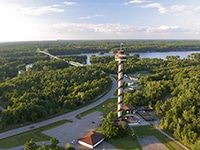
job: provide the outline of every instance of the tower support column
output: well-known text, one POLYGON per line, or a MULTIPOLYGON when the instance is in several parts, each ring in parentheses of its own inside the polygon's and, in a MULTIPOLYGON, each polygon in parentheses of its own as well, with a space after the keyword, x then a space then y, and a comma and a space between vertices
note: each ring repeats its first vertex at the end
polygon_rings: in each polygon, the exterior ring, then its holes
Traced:
POLYGON ((122 112, 123 114, 123 90, 124 76, 123 72, 124 70, 123 65, 126 60, 126 54, 125 56, 124 51, 120 50, 116 53, 115 58, 115 59, 118 63, 118 87, 117 89, 118 93, 117 108, 117 113, 118 119, 121 119, 123 115, 122 112))

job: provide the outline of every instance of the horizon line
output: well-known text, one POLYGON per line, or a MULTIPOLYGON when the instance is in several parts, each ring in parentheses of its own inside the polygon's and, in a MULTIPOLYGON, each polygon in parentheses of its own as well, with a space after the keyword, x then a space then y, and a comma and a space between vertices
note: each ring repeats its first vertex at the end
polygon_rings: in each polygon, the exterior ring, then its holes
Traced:
POLYGON ((10 41, 0 41, 0 43, 13 43, 28 42, 48 42, 63 41, 107 41, 105 40, 110 41, 118 41, 123 40, 132 41, 130 40, 135 41, 200 41, 200 39, 191 39, 187 38, 183 39, 145 39, 147 38, 141 39, 122 39, 124 38, 120 39, 121 38, 117 39, 59 39, 55 40, 57 39, 53 40, 21 40, 17 41, 19 40, 14 41, 16 40, 10 41))

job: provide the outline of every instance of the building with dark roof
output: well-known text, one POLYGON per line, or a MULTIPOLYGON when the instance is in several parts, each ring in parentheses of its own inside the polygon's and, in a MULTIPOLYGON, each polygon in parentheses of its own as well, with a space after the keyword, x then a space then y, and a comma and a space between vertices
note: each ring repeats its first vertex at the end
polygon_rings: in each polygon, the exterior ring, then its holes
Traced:
POLYGON ((138 114, 146 121, 153 121, 154 120, 153 116, 149 113, 145 111, 137 111, 138 114))

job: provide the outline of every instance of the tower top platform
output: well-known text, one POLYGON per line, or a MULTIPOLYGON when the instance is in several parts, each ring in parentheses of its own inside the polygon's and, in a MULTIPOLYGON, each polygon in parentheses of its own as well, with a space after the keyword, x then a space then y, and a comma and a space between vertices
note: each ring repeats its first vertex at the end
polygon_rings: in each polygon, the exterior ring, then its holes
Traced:
POLYGON ((127 56, 124 52, 123 50, 118 50, 116 54, 115 55, 115 61, 126 61, 126 56, 127 56))

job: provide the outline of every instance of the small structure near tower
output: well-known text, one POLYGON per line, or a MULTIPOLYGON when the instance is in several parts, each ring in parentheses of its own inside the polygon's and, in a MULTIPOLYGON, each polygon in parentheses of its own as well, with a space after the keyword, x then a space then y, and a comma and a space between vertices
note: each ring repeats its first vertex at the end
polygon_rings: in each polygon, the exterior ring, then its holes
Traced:
POLYGON ((84 146, 92 149, 96 147, 98 145, 103 142, 105 138, 102 134, 92 131, 89 132, 85 135, 79 139, 78 143, 84 146))
POLYGON ((117 87, 118 92, 118 96, 117 111, 117 115, 119 120, 122 119, 123 111, 123 103, 122 105, 123 97, 123 91, 124 75, 123 70, 124 72, 123 68, 124 69, 123 65, 126 60, 126 55, 122 49, 122 43, 120 46, 120 51, 119 49, 115 55, 115 61, 119 62, 118 63, 118 89, 117 87))

